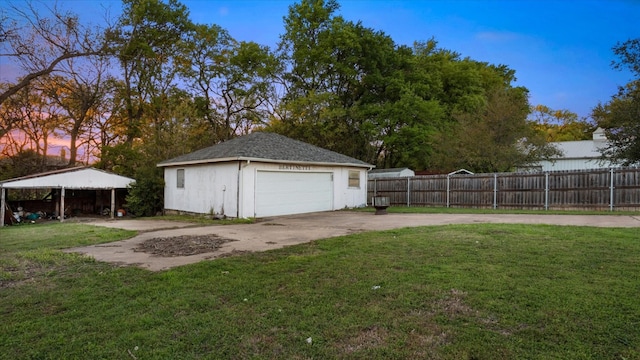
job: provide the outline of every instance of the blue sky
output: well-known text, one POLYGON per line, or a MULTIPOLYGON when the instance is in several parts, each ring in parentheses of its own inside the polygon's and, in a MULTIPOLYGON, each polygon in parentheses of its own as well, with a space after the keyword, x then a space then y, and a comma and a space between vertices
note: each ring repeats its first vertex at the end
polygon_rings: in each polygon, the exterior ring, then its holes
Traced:
MULTIPOLYGON (((414 41, 425 41, 433 37, 438 41, 440 47, 455 51, 466 57, 495 64, 505 64, 516 71, 517 85, 529 88, 531 105, 543 104, 554 109, 566 109, 584 117, 600 102, 607 102, 620 86, 632 80, 631 72, 614 70, 610 65, 615 58, 611 49, 617 43, 632 38, 640 38, 640 0, 566 0, 562 1, 540 0, 459 0, 455 1, 435 0, 389 0, 342 0, 338 14, 351 21, 362 21, 364 26, 385 32, 398 44, 412 45, 414 41)), ((294 0, 242 0, 228 1, 206 0, 182 0, 190 11, 192 20, 199 23, 217 24, 228 30, 236 40, 253 41, 274 47, 283 31, 283 19, 294 0)), ((120 13, 120 0, 57 0, 58 4, 80 13, 83 19, 96 18, 107 8, 114 16, 120 13)))

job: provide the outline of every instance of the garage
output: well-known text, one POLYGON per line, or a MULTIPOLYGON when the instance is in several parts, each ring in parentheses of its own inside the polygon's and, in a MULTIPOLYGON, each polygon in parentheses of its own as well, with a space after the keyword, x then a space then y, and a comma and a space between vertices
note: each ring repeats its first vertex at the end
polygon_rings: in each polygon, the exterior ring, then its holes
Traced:
POLYGON ((333 188, 332 173, 302 173, 288 172, 258 171, 256 179, 256 217, 261 217, 333 210, 333 188))
POLYGON ((324 211, 329 211, 367 206, 367 172, 375 166, 357 159, 274 133, 254 132, 193 152, 157 164, 163 168, 165 181, 164 202, 165 213, 205 214, 217 217, 246 218, 297 214, 324 211))

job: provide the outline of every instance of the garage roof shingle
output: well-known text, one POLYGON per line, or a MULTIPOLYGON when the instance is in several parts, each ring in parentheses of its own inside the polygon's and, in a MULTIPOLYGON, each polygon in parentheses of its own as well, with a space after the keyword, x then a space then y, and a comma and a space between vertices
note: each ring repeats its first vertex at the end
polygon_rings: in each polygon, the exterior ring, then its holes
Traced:
POLYGON ((193 164, 211 162, 239 160, 263 160, 279 162, 288 162, 334 164, 347 165, 362 167, 373 167, 372 165, 357 159, 274 133, 262 132, 254 132, 231 140, 159 163, 160 167, 176 165, 193 164))

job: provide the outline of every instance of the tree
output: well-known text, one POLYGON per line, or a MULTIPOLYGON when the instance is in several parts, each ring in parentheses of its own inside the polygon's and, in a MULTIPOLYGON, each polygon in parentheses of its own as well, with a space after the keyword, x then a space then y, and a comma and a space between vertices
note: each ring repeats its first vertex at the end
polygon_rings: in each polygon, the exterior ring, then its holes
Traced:
MULTIPOLYGON (((15 128, 21 124, 22 120, 22 112, 19 106, 14 105, 20 102, 18 100, 13 102, 13 104, 7 104, 0 106, 0 141, 15 128)), ((13 85, 7 83, 0 83, 0 91, 4 91, 13 85)))
POLYGON ((285 91, 278 113, 279 117, 269 126, 271 130, 366 161, 375 162, 376 150, 374 145, 381 134, 378 127, 387 124, 381 117, 388 113, 384 104, 397 100, 398 92, 393 93, 386 91, 387 83, 393 81, 393 75, 401 75, 401 59, 397 56, 394 42, 383 33, 343 19, 335 14, 339 7, 336 1, 305 0, 291 6, 285 21, 285 33, 281 37, 278 49, 283 64, 281 77, 285 91))
POLYGON ((640 37, 635 39, 630 39, 624 42, 616 44, 613 48, 614 54, 618 56, 620 60, 612 62, 613 68, 619 70, 627 68, 638 78, 640 78, 640 37))
MULTIPOLYGON (((280 117, 271 123, 268 129, 385 167, 411 167, 417 170, 438 167, 449 167, 461 159, 477 162, 479 168, 507 168, 538 155, 541 146, 528 131, 531 126, 526 121, 528 106, 525 89, 514 89, 511 84, 515 79, 515 72, 504 65, 495 66, 461 57, 455 52, 439 48, 436 41, 417 42, 413 48, 398 46, 386 34, 346 20, 336 14, 339 7, 336 1, 304 0, 290 7, 278 50, 284 65, 282 78, 286 93, 281 104, 280 117), (480 164, 480 156, 472 157, 478 151, 458 141, 464 132, 478 129, 491 130, 491 134, 482 138, 501 151, 488 164, 480 164), (518 130, 512 137, 498 131, 514 128, 518 130), (519 156, 504 152, 507 147, 519 156)), ((473 145, 482 146, 474 140, 473 145)))
POLYGON ((202 117, 210 127, 208 134, 209 145, 246 133, 256 126, 263 125, 268 113, 268 97, 273 91, 271 77, 277 62, 268 48, 252 42, 237 42, 223 29, 215 25, 197 25, 189 39, 185 43, 186 50, 178 61, 181 65, 182 74, 191 85, 194 94, 198 115, 202 117))
POLYGON ((459 100, 451 107, 451 121, 447 121, 447 127, 439 134, 436 155, 434 159, 435 167, 446 172, 463 168, 476 172, 504 172, 527 166, 538 161, 559 155, 559 150, 548 144, 544 136, 536 130, 533 123, 527 120, 530 109, 528 101, 528 90, 523 87, 515 87, 511 84, 516 80, 515 71, 504 65, 496 65, 465 59, 461 62, 467 64, 461 68, 471 73, 455 79, 465 78, 473 80, 472 85, 462 96, 456 96, 459 100))
POLYGON ((158 212, 162 210, 164 201, 164 181, 162 177, 162 170, 159 168, 145 168, 139 175, 135 183, 131 184, 128 190, 128 194, 126 198, 128 208, 131 213, 137 216, 155 216, 158 212))
POLYGON ((19 142, 23 142, 22 146, 14 146, 12 151, 4 151, 6 156, 13 156, 15 152, 21 152, 26 145, 42 157, 43 163, 48 152, 49 137, 54 135, 58 129, 60 124, 59 108, 54 104, 50 100, 43 92, 41 87, 36 85, 48 78, 44 77, 24 87, 5 102, 0 109, 0 123, 12 123, 13 128, 6 132, 4 137, 0 137, 0 139, 5 146, 11 142, 13 146, 19 142))
POLYGON ((9 58, 19 65, 22 75, 18 82, 2 89, 0 93, 0 107, 10 97, 39 77, 51 74, 61 68, 67 60, 84 57, 103 55, 105 49, 100 29, 92 29, 84 26, 80 23, 77 15, 70 12, 64 12, 56 7, 48 8, 49 16, 41 15, 29 0, 20 7, 14 6, 10 7, 11 14, 2 19, 0 27, 0 57, 9 58))
POLYGON ((609 160, 626 166, 640 163, 640 37, 616 44, 613 49, 614 53, 619 57, 619 61, 611 63, 615 69, 622 69, 627 68, 635 75, 635 79, 626 85, 619 88, 618 93, 612 97, 608 103, 596 105, 591 114, 598 126, 604 128, 608 141, 607 146, 601 149, 602 156, 609 160))
MULTIPOLYGON (((0 107, 0 141, 15 128, 19 126, 23 120, 23 110, 21 105, 22 101, 21 100, 26 96, 18 96, 19 99, 13 100, 10 104, 8 103, 0 107)), ((5 83, 1 83, 0 86, 1 91, 7 88, 12 85, 5 83)), ((30 92, 27 90, 23 92, 30 92)))
POLYGON ((126 118, 128 121, 125 141, 131 145, 135 139, 140 139, 142 128, 148 124, 151 131, 159 131, 163 119, 161 114, 164 110, 164 99, 176 86, 178 78, 178 68, 175 62, 175 55, 180 53, 183 39, 192 28, 187 8, 175 0, 169 0, 167 4, 159 0, 124 0, 122 14, 115 29, 109 35, 111 46, 121 65, 123 82, 120 95, 125 103, 126 118))
POLYGON ((68 70, 64 76, 52 76, 49 81, 43 83, 44 93, 62 110, 61 119, 59 126, 70 139, 69 166, 75 166, 78 158, 78 149, 82 143, 90 142, 85 136, 91 132, 99 116, 98 111, 106 96, 107 67, 108 63, 99 58, 94 61, 86 61, 79 64, 72 60, 68 62, 68 70))
POLYGON ((209 146, 219 141, 226 139, 230 131, 224 128, 223 121, 217 111, 218 99, 216 95, 219 91, 218 84, 223 81, 226 72, 225 68, 229 63, 229 59, 233 51, 233 46, 235 42, 225 30, 216 25, 196 25, 193 32, 185 43, 185 48, 179 59, 181 73, 190 84, 194 94, 197 113, 209 126, 210 132, 205 135, 209 146))
POLYGON ((555 110, 543 105, 537 105, 532 108, 532 111, 529 117, 534 123, 534 128, 545 134, 546 140, 550 142, 571 141, 588 140, 592 139, 592 134, 596 129, 595 124, 590 122, 586 119, 579 119, 578 115, 568 110, 555 110))
POLYGON ((606 104, 600 104, 593 109, 592 115, 599 127, 603 128, 608 139, 607 146, 600 150, 603 157, 613 162, 626 166, 638 164, 640 161, 640 80, 636 80, 619 89, 619 92, 606 104))
MULTIPOLYGON (((119 81, 111 76, 106 76, 102 84, 102 95, 100 101, 96 103, 94 116, 83 141, 86 146, 86 151, 92 158, 99 160, 94 165, 99 167, 103 165, 101 161, 107 148, 123 142, 125 134, 125 123, 122 99, 117 97, 115 90, 119 81)), ((100 167, 104 169, 108 168, 100 167)))
POLYGON ((443 109, 437 101, 430 100, 426 101, 417 95, 409 88, 404 88, 396 101, 388 103, 378 117, 377 126, 381 130, 376 153, 377 165, 383 168, 406 167, 414 169, 426 169, 430 164, 433 153, 434 136, 437 132, 437 124, 444 115, 443 109))
POLYGON ((43 171, 43 161, 45 157, 31 149, 25 149, 24 151, 18 152, 0 159, 0 180, 9 179, 29 175, 43 171))
POLYGON ((384 89, 386 102, 388 110, 380 119, 384 124, 378 150, 377 165, 383 167, 410 167, 414 169, 436 169, 442 164, 435 160, 438 152, 446 154, 451 144, 440 141, 446 133, 451 132, 457 121, 452 115, 464 111, 472 113, 479 110, 485 103, 485 92, 482 74, 485 65, 466 59, 461 59, 458 53, 439 48, 434 39, 424 42, 416 42, 412 49, 398 48, 396 54, 398 61, 396 67, 402 70, 385 77, 377 88, 384 89))
POLYGON ((275 60, 268 48, 253 42, 241 42, 235 46, 225 73, 225 77, 218 86, 218 95, 220 101, 217 105, 218 111, 222 116, 224 127, 227 131, 225 140, 238 135, 246 134, 255 127, 264 125, 267 114, 267 98, 272 92, 271 75, 274 70, 275 60))
POLYGON ((434 160, 435 168, 447 172, 463 168, 476 172, 506 172, 558 154, 557 149, 548 145, 541 133, 535 130, 531 123, 526 120, 529 112, 528 91, 521 87, 513 87, 509 85, 512 74, 504 68, 489 66, 485 70, 493 71, 495 75, 507 81, 487 81, 488 86, 485 99, 486 103, 480 111, 457 112, 453 115, 456 121, 449 130, 441 133, 434 160))
POLYGON ((281 104, 280 119, 272 123, 270 129, 291 137, 340 152, 331 133, 332 122, 326 117, 332 108, 336 108, 337 95, 331 85, 338 83, 335 73, 330 73, 338 61, 332 55, 336 53, 333 48, 336 42, 332 39, 340 34, 334 25, 339 19, 333 15, 340 7, 335 0, 304 0, 290 6, 288 16, 284 18, 285 30, 278 45, 278 51, 283 73, 280 77, 286 92, 281 104))

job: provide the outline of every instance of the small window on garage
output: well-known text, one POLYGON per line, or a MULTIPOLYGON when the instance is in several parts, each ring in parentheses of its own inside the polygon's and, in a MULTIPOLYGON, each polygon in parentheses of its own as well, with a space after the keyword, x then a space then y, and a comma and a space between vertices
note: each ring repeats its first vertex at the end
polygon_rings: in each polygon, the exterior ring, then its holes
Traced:
POLYGON ((177 188, 184 188, 184 184, 185 178, 184 169, 178 169, 177 172, 177 188))
POLYGON ((349 172, 348 187, 357 188, 361 187, 360 186, 360 172, 351 170, 349 172))

